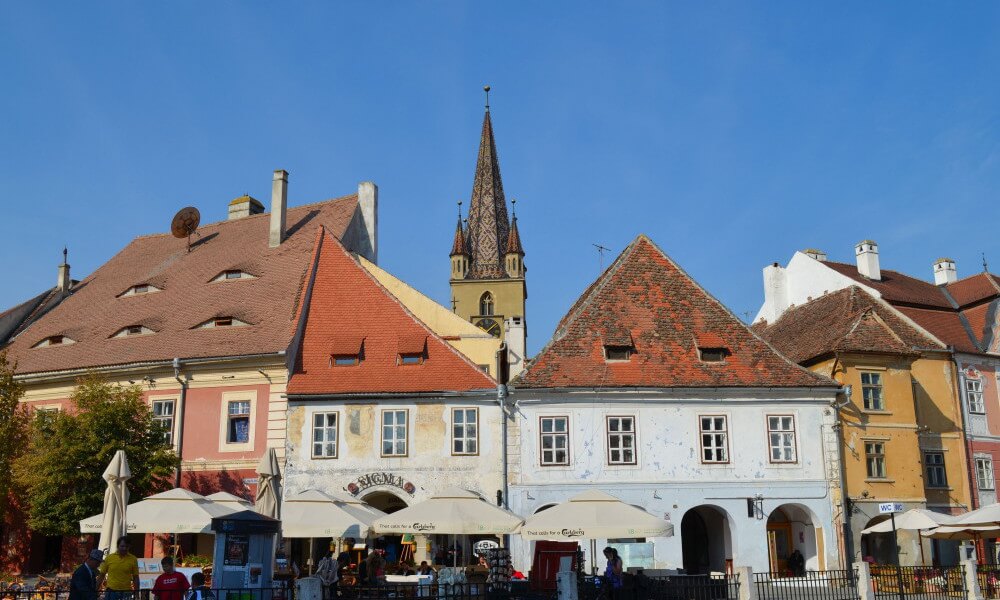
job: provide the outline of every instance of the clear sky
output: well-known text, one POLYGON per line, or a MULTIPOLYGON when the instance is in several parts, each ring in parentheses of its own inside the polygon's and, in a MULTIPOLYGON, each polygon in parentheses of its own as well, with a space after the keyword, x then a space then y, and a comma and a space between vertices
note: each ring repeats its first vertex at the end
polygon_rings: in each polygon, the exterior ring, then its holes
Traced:
POLYGON ((600 270, 595 242, 619 252, 640 232, 646 233, 711 292, 741 316, 754 314, 762 302, 761 267, 808 246, 822 248, 833 260, 852 261, 855 242, 870 237, 880 244, 882 266, 931 279, 931 263, 941 255, 956 258, 960 277, 980 271, 982 251, 1000 272, 997 193, 1000 187, 1000 7, 995 3, 713 3, 449 2, 391 3, 139 2, 11 2, 0 3, 0 270, 0 309, 53 287, 63 244, 69 245, 73 276, 86 276, 139 234, 166 232, 175 210, 192 203, 208 222, 224 219, 228 201, 246 192, 268 203, 272 170, 289 170, 291 205, 352 193, 361 180, 374 180, 380 187, 380 265, 447 306, 449 259, 457 199, 469 200, 483 107, 482 85, 488 82, 505 192, 516 199, 529 279, 529 350, 535 352, 550 338, 555 323, 600 270))

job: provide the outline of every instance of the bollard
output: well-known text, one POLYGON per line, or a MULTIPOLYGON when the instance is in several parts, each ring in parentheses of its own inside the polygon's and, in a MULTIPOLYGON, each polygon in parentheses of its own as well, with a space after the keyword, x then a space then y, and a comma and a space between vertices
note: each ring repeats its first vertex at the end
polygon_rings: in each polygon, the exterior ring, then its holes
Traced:
POLYGON ((758 600, 758 595, 755 580, 754 582, 752 567, 744 566, 734 568, 734 573, 738 586, 738 600, 758 600))
POLYGON ((966 592, 966 600, 983 600, 983 594, 978 580, 977 563, 975 560, 964 560, 959 563, 963 570, 966 592))
POLYGON ((296 600, 323 600, 322 583, 318 577, 305 577, 295 580, 296 591, 295 596, 296 600))
POLYGON ((859 600, 875 600, 875 592, 873 586, 870 570, 870 565, 866 562, 856 562, 853 566, 857 573, 857 587, 859 600))
POLYGON ((578 600, 578 574, 574 571, 561 571, 556 574, 557 592, 557 596, 558 600, 578 600))

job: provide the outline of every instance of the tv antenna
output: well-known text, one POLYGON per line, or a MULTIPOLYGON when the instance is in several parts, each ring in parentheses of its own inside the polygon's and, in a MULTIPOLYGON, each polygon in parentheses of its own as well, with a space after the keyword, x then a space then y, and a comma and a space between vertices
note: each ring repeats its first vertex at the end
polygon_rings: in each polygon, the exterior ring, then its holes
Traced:
POLYGON ((603 273, 603 262, 604 252, 610 251, 610 248, 605 247, 599 244, 593 243, 592 245, 598 250, 599 256, 600 272, 603 273))
POLYGON ((195 207, 185 207, 176 213, 171 223, 171 232, 174 237, 182 239, 187 237, 187 249, 190 253, 191 243, 191 235, 196 231, 200 221, 200 212, 195 207))

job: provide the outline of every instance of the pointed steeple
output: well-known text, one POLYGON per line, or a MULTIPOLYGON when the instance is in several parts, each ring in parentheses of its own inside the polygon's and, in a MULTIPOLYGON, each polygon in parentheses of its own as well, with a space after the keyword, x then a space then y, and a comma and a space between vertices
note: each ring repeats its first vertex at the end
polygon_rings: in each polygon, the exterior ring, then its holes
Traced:
MULTIPOLYGON (((512 215, 508 238, 507 238, 505 254, 517 254, 521 256, 525 256, 517 227, 517 220, 516 213, 512 208, 512 215)), ((516 201, 512 199, 512 206, 516 201)))
POLYGON ((467 255, 468 251, 461 212, 461 202, 459 202, 459 211, 457 225, 453 242, 453 246, 450 255, 452 256, 463 255, 467 255))
POLYGON ((468 241, 471 253, 471 263, 469 277, 476 279, 490 279, 506 277, 503 266, 504 246, 509 234, 509 228, 506 204, 500 172, 490 112, 487 105, 483 123, 469 215, 468 241))

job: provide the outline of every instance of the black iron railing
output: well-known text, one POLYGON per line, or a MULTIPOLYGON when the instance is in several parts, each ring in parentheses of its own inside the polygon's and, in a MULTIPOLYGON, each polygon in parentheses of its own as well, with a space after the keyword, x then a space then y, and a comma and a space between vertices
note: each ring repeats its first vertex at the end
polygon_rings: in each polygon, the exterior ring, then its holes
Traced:
POLYGON ((977 567, 977 578, 983 597, 989 600, 1000 600, 1000 565, 980 564, 977 567))
POLYGON ((602 577, 586 577, 581 581, 578 590, 580 600, 736 600, 739 596, 740 581, 738 575, 684 575, 650 576, 640 573, 636 575, 624 574, 621 588, 614 588, 602 577))
POLYGON ((882 565, 871 565, 870 570, 873 587, 877 599, 903 598, 917 596, 927 600, 952 600, 966 596, 964 567, 960 565, 951 567, 933 567, 882 565))
POLYGON ((799 575, 793 575, 783 572, 754 572, 754 583, 760 600, 858 600, 857 572, 853 569, 846 570, 807 571, 799 575))

